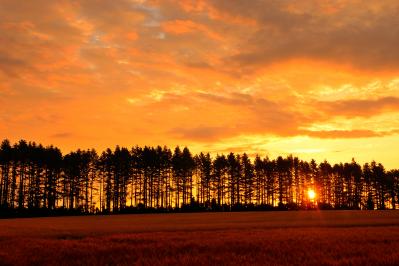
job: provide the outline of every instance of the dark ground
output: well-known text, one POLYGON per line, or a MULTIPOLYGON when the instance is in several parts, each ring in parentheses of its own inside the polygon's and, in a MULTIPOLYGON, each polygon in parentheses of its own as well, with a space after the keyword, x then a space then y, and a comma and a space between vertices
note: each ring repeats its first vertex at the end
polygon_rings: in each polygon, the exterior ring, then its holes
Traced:
POLYGON ((0 265, 6 265, 116 265, 255 265, 399 265, 399 211, 288 211, 281 212, 194 213, 94 216, 9 219, 0 220, 0 265))

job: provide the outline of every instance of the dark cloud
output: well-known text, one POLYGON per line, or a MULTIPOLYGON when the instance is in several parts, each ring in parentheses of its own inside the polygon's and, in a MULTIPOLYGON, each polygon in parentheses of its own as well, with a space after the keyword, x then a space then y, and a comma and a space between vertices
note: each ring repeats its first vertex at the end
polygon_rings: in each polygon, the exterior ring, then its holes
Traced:
POLYGON ((378 115, 382 113, 391 112, 399 112, 399 97, 383 97, 383 98, 363 100, 343 100, 331 102, 320 102, 316 104, 318 108, 326 113, 330 116, 335 116, 360 117, 368 117, 378 115))
POLYGON ((204 100, 213 102, 221 104, 236 105, 253 105, 255 102, 254 98, 251 95, 238 93, 232 93, 226 96, 227 95, 221 95, 210 93, 201 92, 194 95, 197 97, 204 100))
MULTIPOLYGON (((30 69, 30 66, 24 60, 16 58, 10 57, 9 55, 0 53, 0 72, 2 72, 9 77, 18 77, 21 68, 24 69, 30 69)), ((1 41, 1 36, 0 39, 1 41)))
POLYGON ((190 61, 192 62, 188 61, 190 62, 184 62, 185 65, 192 68, 208 69, 212 69, 212 66, 206 62, 204 61, 190 61))
POLYGON ((240 44, 240 51, 234 55, 226 58, 226 62, 249 68, 292 59, 304 59, 319 60, 341 64, 348 64, 360 69, 399 69, 399 54, 398 50, 399 40, 399 4, 393 1, 365 2, 352 1, 332 3, 328 6, 324 6, 316 1, 307 1, 308 5, 303 4, 291 5, 289 1, 251 1, 250 5, 248 1, 209 1, 220 13, 227 13, 233 16, 241 16, 254 19, 257 23, 257 30, 246 37, 240 44), (336 10, 330 13, 325 12, 327 8, 336 10), (360 3, 363 8, 357 8, 360 3))
POLYGON ((179 127, 172 130, 169 132, 171 133, 179 138, 192 140, 197 141, 203 141, 205 142, 219 140, 225 137, 228 137, 231 133, 231 129, 229 128, 220 127, 204 126, 197 126, 199 127, 189 128, 183 128, 179 127))
POLYGON ((59 132, 61 133, 56 133, 49 136, 51 138, 63 138, 61 139, 67 138, 71 138, 75 136, 72 133, 68 132, 59 132))

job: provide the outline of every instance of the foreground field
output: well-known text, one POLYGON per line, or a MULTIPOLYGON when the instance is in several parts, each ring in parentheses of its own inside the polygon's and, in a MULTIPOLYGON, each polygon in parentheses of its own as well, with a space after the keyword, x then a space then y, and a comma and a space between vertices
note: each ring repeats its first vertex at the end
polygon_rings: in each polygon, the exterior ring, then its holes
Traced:
POLYGON ((294 265, 399 265, 399 211, 310 211, 296 212, 257 212, 223 213, 122 215, 108 216, 64 217, 0 220, 0 265, 69 265, 73 264, 108 265, 155 265, 159 264, 174 265, 249 265, 257 264, 294 265))

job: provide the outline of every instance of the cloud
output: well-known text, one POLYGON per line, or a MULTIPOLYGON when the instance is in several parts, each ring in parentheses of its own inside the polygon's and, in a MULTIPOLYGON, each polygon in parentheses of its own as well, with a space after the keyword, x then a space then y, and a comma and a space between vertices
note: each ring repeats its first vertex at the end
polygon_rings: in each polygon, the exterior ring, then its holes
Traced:
POLYGON ((61 133, 56 133, 49 136, 51 138, 60 138, 62 139, 67 138, 72 138, 74 135, 70 132, 59 132, 61 133))
POLYGON ((397 1, 269 1, 185 0, 113 1, 99 0, 54 1, 42 0, 21 2, 9 0, 0 0, 0 102, 1 136, 43 140, 47 137, 66 149, 77 146, 82 143, 104 147, 119 144, 191 144, 205 148, 255 150, 268 140, 294 138, 300 136, 318 141, 374 138, 385 139, 395 136, 399 111, 397 74, 399 69, 398 32, 399 5, 397 1), (250 147, 240 140, 252 137, 256 139, 250 147))
POLYGON ((174 20, 172 21, 167 21, 162 24, 162 28, 165 32, 178 35, 185 34, 193 33, 196 34, 200 33, 204 34, 211 39, 218 40, 223 40, 223 38, 218 34, 214 32, 204 25, 199 23, 197 23, 191 20, 174 20))
POLYGON ((24 68, 29 68, 28 64, 24 61, 23 60, 10 57, 6 54, 1 55, 0 53, 0 71, 2 72, 6 75, 10 77, 18 77, 18 75, 19 69, 24 68))
POLYGON ((359 69, 370 70, 399 69, 399 53, 396 48, 399 44, 398 36, 399 30, 391 26, 398 23, 399 5, 396 1, 362 2, 357 1, 331 2, 326 6, 319 1, 308 1, 294 4, 288 1, 251 1, 251 5, 246 1, 208 1, 220 13, 253 18, 258 23, 254 31, 248 31, 247 35, 239 45, 240 48, 237 53, 226 57, 226 62, 244 68, 255 71, 258 67, 294 59, 305 59, 326 61, 338 64, 347 64, 359 69), (360 3, 363 8, 357 8, 360 3), (335 10, 328 13, 327 10, 335 10))
MULTIPOLYGON (((284 102, 279 103, 260 97, 256 97, 248 94, 238 93, 217 94, 201 92, 197 92, 173 97, 169 96, 172 104, 175 102, 186 102, 194 112, 204 106, 211 108, 209 114, 202 113, 204 116, 197 118, 200 124, 194 123, 186 127, 178 127, 173 129, 170 133, 183 139, 206 142, 217 141, 225 138, 229 138, 245 134, 257 134, 287 136, 292 136, 299 133, 298 129, 301 125, 308 124, 310 121, 304 113, 296 112, 286 106, 284 102), (212 113, 212 109, 219 110, 212 113)), ((165 107, 166 102, 158 103, 165 107)), ((163 99, 168 101, 168 98, 163 99)))
MULTIPOLYGON (((378 127, 372 130, 363 128, 337 129, 322 130, 306 129, 321 123, 328 123, 332 117, 344 116, 352 118, 359 116, 363 118, 385 114, 390 111, 398 112, 398 100, 394 97, 388 97, 375 100, 353 100, 330 102, 320 102, 312 108, 301 105, 296 100, 277 102, 260 97, 241 93, 217 94, 199 92, 191 94, 177 95, 164 97, 163 102, 156 103, 164 107, 169 100, 171 105, 175 102, 186 103, 194 111, 201 105, 210 106, 214 109, 225 114, 225 119, 211 121, 206 115, 204 119, 198 118, 199 124, 195 122, 184 127, 177 127, 168 132, 174 136, 183 139, 207 143, 244 135, 264 135, 285 137, 302 136, 324 139, 347 139, 381 137, 397 134, 397 130, 388 128, 382 129, 378 127), (237 114, 232 121, 227 120, 228 109, 237 114)), ((217 113, 212 114, 217 117, 217 113)))
POLYGON ((225 95, 220 95, 211 93, 199 92, 195 95, 195 96, 201 99, 203 99, 207 101, 210 101, 221 104, 236 105, 253 105, 255 102, 254 98, 251 95, 239 93, 232 93, 227 96, 225 95))
POLYGON ((378 132, 370 130, 329 130, 327 131, 303 131, 302 133, 307 136, 325 139, 336 139, 343 138, 347 139, 354 138, 360 138, 379 137, 392 134, 395 132, 378 132))
POLYGON ((318 108, 326 113, 330 116, 335 116, 358 117, 366 117, 375 116, 383 113, 392 112, 399 112, 399 97, 384 97, 382 98, 374 99, 358 100, 354 99, 348 100, 343 100, 331 102, 326 101, 317 103, 318 108))
POLYGON ((169 132, 179 138, 192 140, 197 141, 203 141, 207 142, 212 141, 216 141, 229 135, 230 128, 219 127, 205 126, 197 126, 199 127, 191 128, 175 128, 169 132))

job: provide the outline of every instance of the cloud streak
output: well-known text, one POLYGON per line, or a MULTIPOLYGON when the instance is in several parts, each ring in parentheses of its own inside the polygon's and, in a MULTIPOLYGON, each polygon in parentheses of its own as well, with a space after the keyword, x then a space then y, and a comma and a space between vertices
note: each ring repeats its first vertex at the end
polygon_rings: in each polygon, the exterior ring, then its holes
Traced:
POLYGON ((362 117, 366 117, 378 115, 382 113, 393 112, 399 112, 399 98, 391 96, 392 97, 384 97, 376 99, 356 100, 344 100, 332 102, 319 102, 318 106, 327 113, 332 116, 335 115, 339 115, 349 117, 354 117, 358 116, 362 117))

